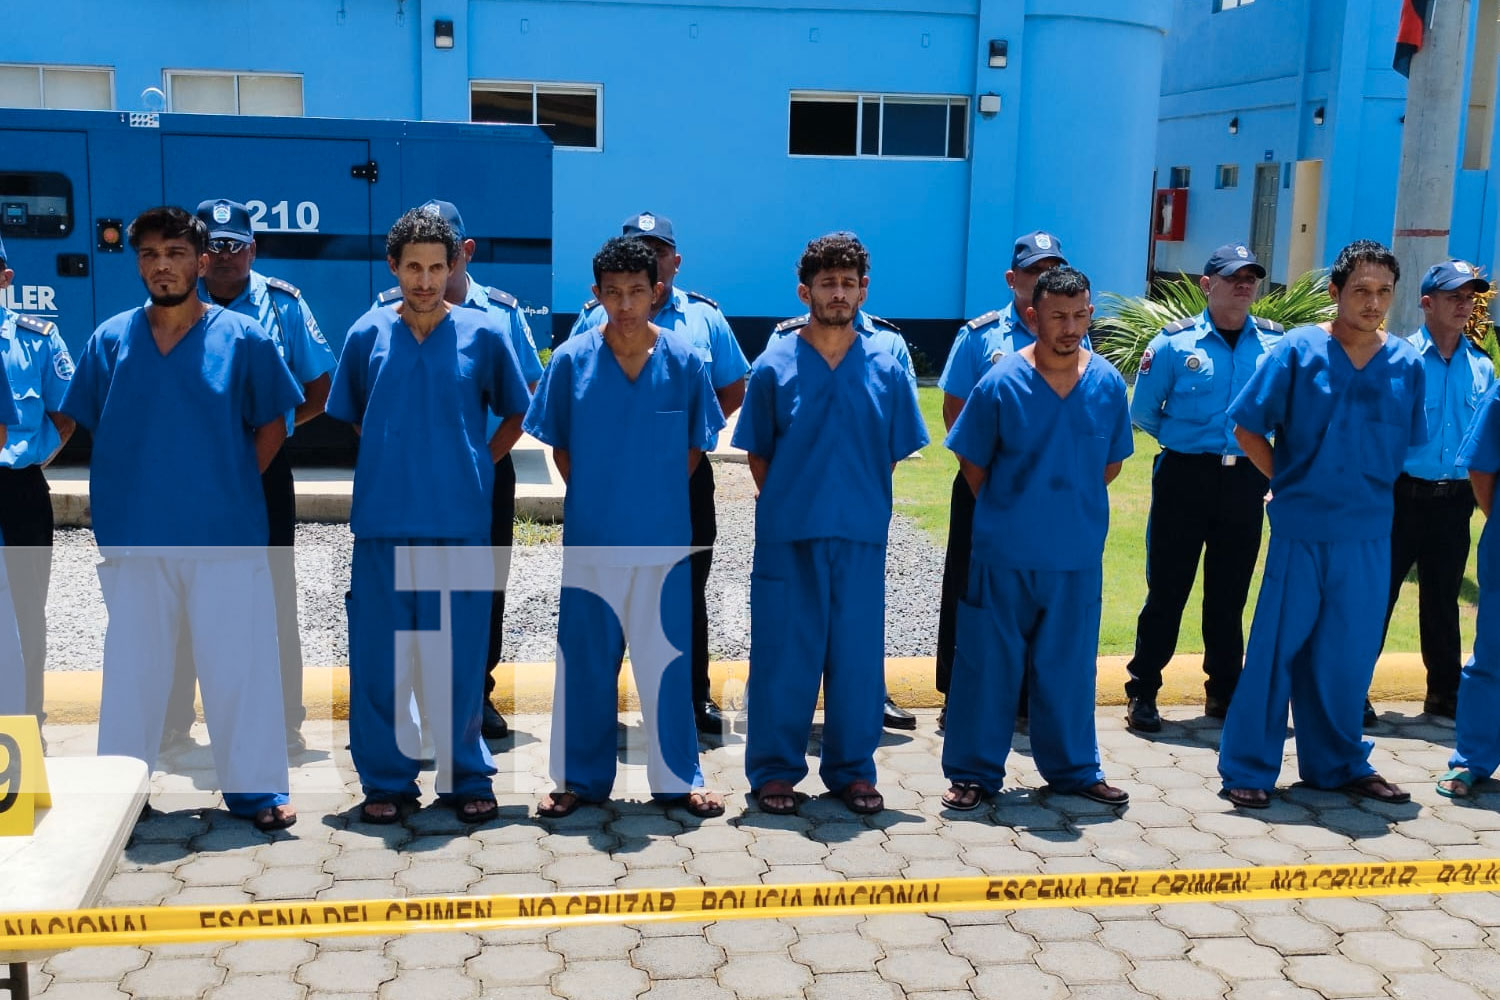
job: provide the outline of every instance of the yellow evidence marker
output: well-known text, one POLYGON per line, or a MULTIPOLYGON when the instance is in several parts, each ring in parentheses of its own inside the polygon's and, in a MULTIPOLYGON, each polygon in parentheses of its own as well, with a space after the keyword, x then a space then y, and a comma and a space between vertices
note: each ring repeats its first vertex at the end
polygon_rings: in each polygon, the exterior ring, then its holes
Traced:
POLYGON ((30 836, 34 833, 36 810, 51 807, 51 801, 38 724, 32 715, 0 716, 0 836, 30 836))

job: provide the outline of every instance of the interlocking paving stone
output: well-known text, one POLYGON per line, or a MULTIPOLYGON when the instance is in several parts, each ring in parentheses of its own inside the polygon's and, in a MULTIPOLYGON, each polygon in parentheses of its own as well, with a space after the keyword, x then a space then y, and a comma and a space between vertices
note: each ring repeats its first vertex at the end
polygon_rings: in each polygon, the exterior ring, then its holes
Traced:
POLYGON ((854 929, 845 932, 804 936, 790 947, 790 955, 796 961, 809 967, 815 975, 846 972, 861 972, 873 968, 884 952, 879 944, 858 934, 854 929))
POLYGON ((1374 996, 1382 993, 1386 984, 1385 978, 1377 971, 1358 964, 1342 956, 1328 955, 1311 955, 1290 957, 1287 966, 1287 976, 1294 982, 1315 990, 1330 998, 1374 996))
POLYGON ((334 879, 319 866, 286 866, 269 868, 244 882, 244 888, 255 896, 257 901, 306 899, 315 896, 321 891, 332 886, 334 879))
POLYGON ((962 956, 976 966, 995 964, 1013 964, 1028 960, 1038 949, 1038 943, 1030 937, 1001 924, 956 926, 947 938, 946 945, 951 953, 962 956))
POLYGON ((887 949, 887 956, 876 964, 876 969, 885 979, 894 981, 907 991, 951 989, 961 989, 975 973, 975 968, 966 960, 933 947, 917 950, 899 950, 887 949))
POLYGON ((1455 917, 1439 909, 1400 912, 1392 915, 1391 928, 1403 936, 1421 941, 1434 948, 1439 949, 1476 947, 1484 943, 1485 931, 1468 920, 1455 917))
POLYGON ((646 973, 621 960, 609 961, 586 961, 576 962, 570 960, 552 982, 554 992, 571 1000, 631 1000, 648 989, 649 983, 646 973))
POLYGON ((863 972, 859 973, 836 973, 816 976, 813 983, 805 993, 808 1000, 901 1000, 904 992, 897 986, 882 979, 879 974, 863 972))
MULTIPOLYGON (((284 975, 268 974, 255 974, 232 977, 226 982, 207 991, 204 1000, 300 1000, 307 995, 307 988, 292 981, 284 975)), ((442 1000, 438 995, 428 995, 426 1000, 442 1000)))
POLYGON ((582 925, 575 927, 568 927, 552 932, 547 939, 549 949, 563 955, 569 963, 577 961, 617 959, 629 953, 641 940, 640 932, 633 928, 616 925, 591 926, 582 925))
POLYGON ((906 949, 938 945, 949 932, 948 924, 938 917, 912 913, 893 913, 889 914, 875 914, 868 917, 860 928, 859 933, 865 938, 877 942, 887 949, 906 949))
POLYGON ((1378 929, 1386 926, 1390 920, 1388 914, 1379 907, 1363 900, 1348 898, 1303 899, 1298 906, 1303 915, 1324 924, 1339 933, 1378 929))
POLYGON ((1228 995, 1228 1000, 1323 1000, 1322 995, 1316 992, 1296 985, 1284 979, 1266 979, 1262 980, 1248 980, 1236 983, 1228 995))
POLYGON ((1094 942, 1078 941, 1050 942, 1044 940, 1033 960, 1041 970, 1055 975, 1070 983, 1103 983, 1121 980, 1130 970, 1131 965, 1117 954, 1094 942))
MULTIPOLYGON (((1483 994, 1467 984, 1454 981, 1442 975, 1431 973, 1395 973, 1389 976, 1390 984, 1387 989, 1391 996, 1405 1000, 1482 1000, 1486 996, 1493 996, 1493 993, 1483 994)), ((1487 984, 1492 991, 1495 983, 1487 984)))
POLYGON ((478 956, 470 959, 465 963, 466 974, 478 978, 485 988, 504 986, 537 985, 548 983, 552 975, 560 971, 564 965, 563 957, 539 945, 518 945, 496 946, 486 945, 478 956))
POLYGON ((243 940, 224 948, 218 955, 217 962, 230 971, 231 976, 263 974, 289 975, 298 967, 314 959, 319 949, 310 941, 288 939, 243 940))
POLYGON ((642 994, 643 1000, 734 1000, 734 994, 723 987, 714 979, 676 979, 654 980, 646 993, 642 994))
POLYGON ((406 935, 395 939, 386 949, 386 957, 394 959, 401 970, 440 968, 461 968, 468 959, 477 956, 482 948, 481 942, 473 935, 462 933, 425 933, 406 935))
POLYGON ((1339 952, 1354 961, 1385 973, 1396 972, 1422 972, 1432 968, 1437 958, 1433 951, 1420 941, 1414 941, 1390 931, 1360 931, 1345 934, 1339 946, 1339 952))
POLYGON ((1188 938, 1180 931, 1170 927, 1163 926, 1154 919, 1107 922, 1097 936, 1100 943, 1132 960, 1161 959, 1177 958, 1186 954, 1190 946, 1188 938))
MULTIPOLYGON (((655 937, 642 941, 630 954, 631 961, 649 974, 653 982, 672 979, 694 979, 711 978, 727 959, 723 950, 700 937, 655 937)), ((800 947, 817 940, 801 941, 800 947)))
POLYGON ((143 967, 151 956, 141 948, 110 948, 101 947, 73 949, 47 959, 44 966, 40 963, 34 964, 45 968, 46 972, 61 979, 82 981, 103 980, 115 983, 128 973, 143 967))
POLYGON ((1071 995, 1063 980, 1045 973, 1030 964, 987 966, 979 970, 969 985, 976 1000, 1016 1000, 1023 997, 1029 1000, 1063 1000, 1071 995))
POLYGON ((1164 906, 1158 915, 1158 920, 1167 926, 1176 928, 1192 938, 1235 936, 1242 934, 1245 924, 1240 915, 1226 907, 1205 903, 1190 903, 1164 906))
POLYGON ((1493 990, 1496 983, 1500 983, 1500 954, 1489 948, 1455 948, 1438 951, 1438 971, 1452 978, 1484 990, 1493 990))
POLYGON ((212 959, 206 957, 169 959, 164 960, 154 957, 146 966, 126 974, 120 981, 120 988, 137 996, 163 1000, 174 1000, 178 998, 197 998, 210 988, 218 985, 224 981, 227 972, 214 964, 212 959))
POLYGON ((1187 960, 1155 960, 1138 962, 1127 978, 1141 992, 1164 998, 1169 997, 1175 1000, 1215 1000, 1225 992, 1226 984, 1219 975, 1187 960))
POLYGON ((725 950, 731 957, 754 952, 784 952, 798 939, 794 930, 785 924, 775 920, 763 919, 720 921, 709 926, 705 932, 708 941, 725 950))
POLYGON ((1187 956, 1190 960, 1215 972, 1228 981, 1237 979, 1280 978, 1284 963, 1283 957, 1276 950, 1257 945, 1249 941, 1234 939, 1212 938, 1195 941, 1187 956))
POLYGON ((1294 916, 1255 917, 1249 920, 1248 934, 1256 943, 1277 949, 1284 955, 1324 954, 1332 950, 1337 943, 1337 936, 1325 926, 1302 917, 1294 916))
POLYGON ((718 978, 720 983, 731 990, 739 997, 749 1000, 779 1000, 800 995, 813 982, 813 976, 807 968, 793 961, 784 954, 765 954, 737 955, 731 950, 729 959, 719 971, 718 978))

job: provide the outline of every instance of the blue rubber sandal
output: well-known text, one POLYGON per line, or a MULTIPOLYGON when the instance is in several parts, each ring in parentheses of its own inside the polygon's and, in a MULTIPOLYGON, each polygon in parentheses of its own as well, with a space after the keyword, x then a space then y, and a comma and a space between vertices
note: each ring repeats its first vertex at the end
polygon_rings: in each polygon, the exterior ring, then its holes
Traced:
POLYGON ((1472 797, 1474 787, 1482 778, 1472 770, 1467 768, 1452 768, 1443 775, 1438 781, 1436 789, 1439 794, 1450 799, 1459 799, 1472 797), (1463 790, 1450 789, 1443 786, 1443 782, 1451 782, 1463 790))

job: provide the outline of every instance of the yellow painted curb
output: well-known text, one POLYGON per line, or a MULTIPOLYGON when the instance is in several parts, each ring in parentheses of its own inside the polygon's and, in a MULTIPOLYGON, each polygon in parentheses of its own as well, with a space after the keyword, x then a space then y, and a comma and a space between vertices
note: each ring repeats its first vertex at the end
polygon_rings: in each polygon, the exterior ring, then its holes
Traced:
MULTIPOLYGON (((555 666, 550 662, 502 663, 496 669, 496 704, 503 714, 548 714, 551 710, 555 666)), ((102 673, 98 671, 62 671, 46 673, 45 703, 49 722, 61 724, 92 724, 97 722, 102 673)), ((934 660, 930 657, 888 658, 885 675, 888 692, 897 703, 909 708, 938 708, 943 701, 934 684, 934 660)), ((1421 701, 1425 695, 1426 673, 1419 653, 1388 653, 1380 657, 1370 692, 1374 701, 1421 701)), ((310 718, 348 719, 348 667, 307 667, 304 676, 304 702, 310 718)), ((1164 685, 1157 700, 1160 705, 1201 705, 1203 697, 1201 655, 1175 656, 1164 675, 1164 685)), ((711 664, 711 681, 715 697, 725 706, 741 705, 748 668, 747 661, 719 661, 711 664)), ((1104 656, 1098 660, 1097 705, 1124 705, 1127 656, 1104 656)), ((622 672, 619 705, 621 710, 637 710, 639 706, 627 671, 622 672)))

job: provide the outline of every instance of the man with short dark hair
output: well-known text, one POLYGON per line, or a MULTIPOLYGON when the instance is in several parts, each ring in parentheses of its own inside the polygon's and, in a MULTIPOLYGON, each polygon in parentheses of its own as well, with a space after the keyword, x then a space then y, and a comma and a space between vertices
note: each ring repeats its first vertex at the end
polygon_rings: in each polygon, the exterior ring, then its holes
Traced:
POLYGON ((1408 452, 1401 475, 1396 480, 1391 546, 1391 579, 1384 627, 1386 632, 1407 572, 1415 565, 1418 573, 1420 642, 1427 679, 1424 712, 1454 719, 1460 687, 1461 648, 1459 622, 1460 591, 1471 546, 1470 525, 1475 506, 1474 493, 1459 461, 1461 445, 1481 399, 1495 379, 1492 361, 1464 335, 1478 295, 1491 287, 1466 260, 1451 259, 1428 268, 1420 287, 1425 324, 1407 338, 1421 356, 1425 378, 1425 408, 1429 440, 1408 452))
POLYGON ((1314 788, 1338 789, 1387 803, 1409 802, 1410 795, 1381 777, 1367 761, 1372 744, 1361 739, 1361 705, 1381 646, 1378 614, 1388 595, 1394 482, 1411 447, 1427 441, 1422 360, 1410 343, 1381 329, 1400 274, 1396 257, 1380 243, 1362 239, 1342 249, 1330 272, 1329 293, 1338 310, 1332 322, 1290 331, 1273 347, 1229 409, 1240 448, 1270 481, 1270 542, 1244 668, 1223 727, 1219 765, 1225 796, 1238 807, 1266 808, 1281 768, 1289 702, 1294 715, 1299 777, 1314 788))
MULTIPOLYGON (((1068 264, 1057 236, 1039 229, 1016 238, 1010 267, 1003 277, 1012 294, 1012 303, 969 320, 957 333, 938 383, 944 394, 942 412, 945 430, 951 431, 970 393, 987 371, 1004 357, 1015 354, 1036 340, 1025 321, 1037 279, 1047 270, 1068 264)), ((975 496, 960 467, 955 475, 950 500, 950 519, 941 586, 936 653, 936 688, 946 698, 950 685, 954 655, 956 610, 968 577, 971 552, 975 496)), ((1029 713, 1025 676, 1017 703, 1017 719, 1024 724, 1029 713)), ((946 706, 939 716, 939 729, 946 724, 946 706)))
POLYGON ((90 491, 93 529, 104 560, 98 570, 108 615, 98 750, 156 763, 179 629, 189 628, 214 758, 228 808, 263 830, 283 829, 296 821, 288 799, 287 757, 283 729, 265 723, 281 714, 275 614, 265 550, 270 535, 260 478, 286 437, 286 413, 302 402, 302 394, 270 338, 256 321, 197 298, 198 282, 208 267, 207 227, 180 207, 161 207, 140 214, 127 230, 151 304, 109 318, 95 331, 80 357, 61 410, 93 434, 90 491))
MULTIPOLYGON (((281 357, 301 385, 305 400, 287 418, 288 439, 298 427, 323 412, 336 361, 299 289, 289 283, 253 270, 256 247, 249 209, 241 203, 222 198, 202 201, 195 213, 208 229, 209 267, 199 283, 199 297, 256 321, 274 342, 281 357)), ((268 554, 275 598, 286 742, 290 754, 306 749, 300 729, 306 713, 303 704, 303 667, 298 620, 294 547, 296 522, 295 483, 285 448, 280 449, 261 477, 271 538, 268 554)), ((168 710, 164 745, 184 743, 193 719, 193 671, 190 637, 185 635, 178 648, 173 690, 168 710)))
MULTIPOLYGON (((0 675, 0 714, 30 714, 43 722, 43 688, 46 651, 46 601, 50 581, 54 522, 49 488, 42 470, 70 438, 75 422, 59 411, 74 370, 71 357, 54 322, 18 314, 0 305, 0 373, 5 375, 11 388, 0 390, 0 404, 18 411, 9 439, 0 439, 0 536, 4 545, 4 566, 14 608, 22 661, 17 678, 0 675)), ((0 292, 11 285, 15 273, 7 267, 5 245, 0 241, 0 292)))
POLYGON ((1059 266, 1039 276, 1025 317, 1036 341, 995 363, 971 392, 947 440, 976 499, 971 572, 957 610, 957 639, 943 751, 943 771, 952 783, 943 801, 951 809, 972 810, 995 795, 1002 785, 1022 681, 1027 678, 1032 706, 1031 744, 1037 767, 1052 790, 1115 806, 1128 803, 1128 793, 1105 782, 1095 733, 1094 696, 1102 589, 1102 559, 1109 518, 1108 487, 1133 449, 1124 380, 1108 361, 1081 346, 1093 315, 1088 278, 1071 267, 1059 266))
MULTIPOLYGON (((458 253, 444 289, 444 299, 451 305, 486 312, 486 322, 509 338, 529 390, 534 390, 543 370, 529 325, 517 299, 508 292, 476 282, 468 270, 478 246, 469 235, 457 206, 450 202, 433 198, 419 207, 436 214, 449 224, 458 240, 458 253)), ((513 543, 516 500, 516 474, 512 452, 508 450, 495 461, 491 512, 491 545, 508 553, 497 557, 497 587, 492 598, 488 645, 484 661, 478 666, 483 672, 482 734, 485 739, 502 739, 509 734, 509 725, 493 704, 495 682, 493 671, 503 654, 505 586, 509 568, 508 552, 513 543)), ((376 305, 395 305, 403 297, 399 284, 378 296, 376 305)), ((500 422, 492 413, 487 422, 487 436, 492 438, 500 422)))
POLYGON ((1142 356, 1131 406, 1133 421, 1162 445, 1153 465, 1151 506, 1147 524, 1146 601, 1139 615, 1134 654, 1128 666, 1126 724, 1137 732, 1154 733, 1162 729, 1156 702, 1164 668, 1175 652, 1183 611, 1195 580, 1200 556, 1203 562, 1202 632, 1204 644, 1205 716, 1224 718, 1241 670, 1244 650, 1243 613, 1260 545, 1267 480, 1244 455, 1236 441, 1227 408, 1284 331, 1280 324, 1248 315, 1266 271, 1245 244, 1228 244, 1213 251, 1198 282, 1208 302, 1203 313, 1168 324, 1151 342, 1142 356))
POLYGON ((751 631, 746 766, 753 794, 764 812, 787 815, 797 809, 796 783, 807 775, 806 750, 820 685, 826 694, 820 778, 853 812, 872 815, 885 807, 875 783, 874 753, 880 739, 884 673, 885 558, 891 510, 893 465, 929 442, 913 386, 899 362, 855 329, 856 316, 868 293, 869 254, 852 234, 836 233, 811 241, 800 259, 798 295, 809 308, 809 319, 796 334, 771 343, 754 365, 733 443, 749 453, 750 470, 760 491, 756 507, 756 540, 751 585, 751 631))
POLYGON ((526 419, 526 431, 553 448, 556 465, 566 482, 563 584, 560 601, 550 771, 557 787, 538 804, 540 817, 564 818, 584 803, 607 800, 615 781, 617 679, 628 643, 647 736, 647 777, 652 797, 702 819, 723 814, 723 797, 705 788, 699 760, 687 653, 691 628, 690 567, 684 564, 692 539, 688 481, 724 422, 707 369, 694 345, 650 321, 663 294, 655 254, 643 241, 621 236, 607 241, 593 259, 594 291, 607 313, 604 324, 571 337, 554 352, 526 419))
MULTIPOLYGON (((654 252, 662 293, 653 303, 652 323, 689 341, 706 365, 721 410, 726 420, 736 412, 743 401, 748 363, 718 303, 695 291, 684 291, 674 284, 682 263, 671 219, 655 213, 642 211, 624 220, 622 235, 643 240, 654 252)), ((722 734, 724 720, 720 708, 710 694, 707 589, 717 532, 712 461, 700 461, 689 482, 692 543, 696 550, 691 556, 692 594, 692 694, 697 730, 707 734, 722 734)), ((604 324, 608 314, 597 298, 586 302, 570 333, 570 337, 604 324)), ((711 452, 717 445, 717 433, 707 449, 711 452)))
POLYGON ((349 330, 329 399, 328 414, 353 425, 360 438, 350 524, 355 539, 349 600, 351 750, 364 792, 359 818, 373 824, 395 823, 417 802, 418 747, 401 745, 395 721, 398 694, 417 689, 437 753, 439 799, 466 824, 486 823, 499 813, 491 781, 495 765, 481 737, 482 678, 474 666, 484 657, 493 583, 490 532, 494 464, 517 441, 529 394, 510 340, 477 310, 454 308, 445 299, 446 284, 460 252, 456 234, 438 213, 413 208, 396 221, 387 237, 387 264, 401 285, 401 302, 370 309, 349 330), (419 566, 442 566, 454 578, 488 570, 484 588, 464 585, 440 596, 450 607, 440 610, 415 592, 426 591, 419 566), (445 628, 451 638, 446 659, 424 657, 410 633, 445 628), (487 412, 501 418, 495 433, 488 434, 487 412))

